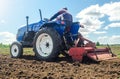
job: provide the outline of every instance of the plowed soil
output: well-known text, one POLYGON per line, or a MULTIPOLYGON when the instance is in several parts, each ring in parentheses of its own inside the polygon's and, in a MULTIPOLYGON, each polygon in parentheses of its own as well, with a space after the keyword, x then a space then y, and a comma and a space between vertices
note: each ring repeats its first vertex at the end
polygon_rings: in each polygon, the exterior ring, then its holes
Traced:
POLYGON ((120 59, 116 59, 112 60, 102 61, 98 63, 97 63, 90 61, 81 63, 79 62, 73 62, 69 59, 64 58, 60 58, 54 62, 47 62, 38 60, 33 56, 29 56, 29 55, 22 57, 24 58, 18 59, 10 58, 10 56, 8 55, 0 55, 0 79, 120 79, 120 59))

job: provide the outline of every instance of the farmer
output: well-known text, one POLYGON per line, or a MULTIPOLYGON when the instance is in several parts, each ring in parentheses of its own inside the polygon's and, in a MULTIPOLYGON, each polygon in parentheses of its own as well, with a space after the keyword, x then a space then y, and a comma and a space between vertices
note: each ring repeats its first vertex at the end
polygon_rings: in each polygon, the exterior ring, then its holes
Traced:
POLYGON ((66 25, 65 32, 69 32, 70 30, 71 24, 72 26, 73 19, 71 14, 69 12, 68 14, 68 9, 67 8, 63 8, 55 14, 50 18, 50 22, 51 21, 54 19, 62 21, 64 21, 66 25))
MULTIPOLYGON (((70 32, 70 28, 73 22, 73 18, 72 18, 72 15, 69 13, 67 8, 63 8, 52 16, 50 19, 50 21, 51 21, 55 19, 59 21, 60 20, 60 21, 64 21, 66 25, 66 28, 65 28, 65 33, 67 33, 70 32)), ((75 46, 77 46, 78 45, 78 43, 81 43, 79 45, 84 46, 84 41, 88 41, 90 43, 93 43, 89 40, 83 37, 80 33, 78 34, 78 40, 77 41, 75 41, 75 46), (80 41, 80 42, 79 42, 80 41)), ((80 27, 84 28, 84 26, 80 24, 80 27)))

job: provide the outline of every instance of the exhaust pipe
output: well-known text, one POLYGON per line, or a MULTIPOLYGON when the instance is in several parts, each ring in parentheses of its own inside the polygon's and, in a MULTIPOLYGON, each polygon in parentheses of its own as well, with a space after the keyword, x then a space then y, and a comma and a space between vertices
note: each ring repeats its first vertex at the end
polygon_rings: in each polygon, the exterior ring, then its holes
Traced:
POLYGON ((40 17, 41 22, 42 20, 42 16, 41 9, 39 9, 40 17))
POLYGON ((26 20, 27 32, 29 31, 28 26, 28 22, 29 16, 26 16, 26 20))

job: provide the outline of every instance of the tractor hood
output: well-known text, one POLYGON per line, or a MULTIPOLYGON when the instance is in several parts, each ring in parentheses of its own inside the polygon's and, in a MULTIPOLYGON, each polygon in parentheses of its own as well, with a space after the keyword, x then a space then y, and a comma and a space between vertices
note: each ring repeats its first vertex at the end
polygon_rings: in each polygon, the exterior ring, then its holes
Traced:
MULTIPOLYGON (((41 26, 46 22, 42 21, 38 21, 40 22, 29 24, 28 27, 28 31, 33 31, 37 32, 41 26)), ((27 25, 25 26, 23 26, 17 30, 21 30, 25 32, 26 30, 27 32, 27 25)))
MULTIPOLYGON (((28 25, 28 31, 32 31, 37 32, 40 28, 45 22, 43 21, 39 21, 39 22, 31 24, 28 25)), ((27 24, 26 26, 22 26, 22 27, 18 29, 17 35, 16 39, 19 41, 22 41, 23 37, 25 32, 27 32, 27 24)))

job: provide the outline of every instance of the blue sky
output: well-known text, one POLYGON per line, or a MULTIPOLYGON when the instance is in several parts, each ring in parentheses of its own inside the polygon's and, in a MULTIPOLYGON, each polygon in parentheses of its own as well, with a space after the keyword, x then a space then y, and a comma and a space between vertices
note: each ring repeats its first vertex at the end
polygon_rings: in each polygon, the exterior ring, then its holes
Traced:
POLYGON ((98 41, 101 43, 105 44, 109 43, 110 44, 120 44, 120 22, 120 1, 118 0, 49 0, 51 1, 47 0, 0 0, 0 42, 5 43, 10 43, 15 40, 16 32, 17 34, 17 29, 21 26, 26 24, 26 20, 25 17, 27 16, 31 17, 29 19, 29 23, 39 22, 39 14, 38 9, 41 9, 42 11, 43 18, 49 18, 55 13, 59 10, 64 7, 66 7, 68 8, 70 13, 73 15, 74 21, 78 21, 86 27, 84 28, 79 30, 83 35, 85 37, 95 42, 98 41))

